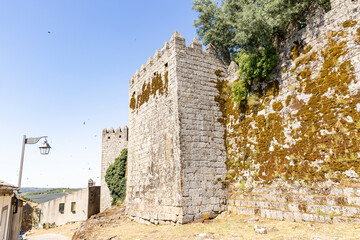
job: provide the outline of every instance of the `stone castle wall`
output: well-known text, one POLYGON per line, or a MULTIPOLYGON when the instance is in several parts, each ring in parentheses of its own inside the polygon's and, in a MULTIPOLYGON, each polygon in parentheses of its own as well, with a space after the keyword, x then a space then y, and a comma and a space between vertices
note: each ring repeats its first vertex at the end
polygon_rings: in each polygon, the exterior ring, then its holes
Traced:
POLYGON ((321 9, 313 7, 307 20, 307 27, 293 34, 282 47, 280 64, 275 71, 273 84, 259 83, 255 95, 260 92, 256 103, 243 110, 242 119, 240 113, 227 111, 227 130, 228 152, 229 199, 228 210, 240 214, 257 215, 282 220, 330 222, 359 221, 360 217, 360 124, 360 5, 359 1, 341 0, 332 1, 332 10, 326 13, 321 9))
POLYGON ((185 46, 185 40, 179 33, 175 32, 169 43, 165 43, 161 51, 156 51, 154 58, 149 58, 147 63, 130 79, 129 140, 127 190, 126 203, 127 213, 133 219, 139 222, 166 223, 183 223, 204 217, 210 217, 225 209, 226 197, 226 191, 221 188, 221 182, 225 177, 226 170, 224 162, 225 156, 221 149, 225 148, 222 137, 224 129, 216 120, 221 114, 214 98, 216 91, 216 70, 225 73, 225 67, 210 48, 203 52, 198 41, 194 39, 189 48, 185 46))
MULTIPOLYGON (((234 62, 228 67, 218 57, 211 44, 205 51, 195 38, 187 48, 184 38, 176 31, 168 42, 145 63, 129 81, 129 129, 126 210, 131 219, 141 222, 160 224, 175 223, 181 224, 204 218, 211 218, 225 210, 241 214, 256 215, 283 220, 333 222, 360 220, 360 156, 359 143, 360 116, 360 7, 358 1, 346 0, 332 0, 332 10, 327 13, 316 7, 312 7, 308 14, 307 27, 291 34, 280 48, 280 62, 274 72, 272 83, 259 82, 254 85, 248 106, 243 108, 231 102, 230 84, 238 80, 237 67, 234 62)), ((110 206, 111 198, 104 180, 105 171, 126 145, 113 130, 104 131, 103 138, 101 209, 110 206)))
POLYGON ((217 214, 225 210, 227 190, 222 182, 225 178, 226 174, 226 165, 225 167, 226 153, 224 150, 224 127, 218 120, 222 115, 219 109, 219 104, 214 100, 217 94, 216 87, 216 81, 227 72, 224 63, 218 60, 216 54, 210 46, 205 54, 202 50, 202 45, 195 39, 189 47, 185 47, 185 39, 183 39, 177 54, 176 68, 178 87, 178 99, 179 103, 178 112, 180 119, 180 144, 182 171, 182 181, 183 213, 184 217, 183 222, 189 222, 197 219, 214 217, 217 214))
POLYGON ((123 129, 117 128, 115 132, 113 128, 108 129, 104 129, 102 133, 102 150, 101 173, 101 185, 100 210, 103 211, 111 206, 112 198, 109 190, 105 181, 106 170, 108 169, 109 165, 113 163, 115 159, 120 156, 122 150, 127 147, 128 139, 128 128, 126 125, 123 129))

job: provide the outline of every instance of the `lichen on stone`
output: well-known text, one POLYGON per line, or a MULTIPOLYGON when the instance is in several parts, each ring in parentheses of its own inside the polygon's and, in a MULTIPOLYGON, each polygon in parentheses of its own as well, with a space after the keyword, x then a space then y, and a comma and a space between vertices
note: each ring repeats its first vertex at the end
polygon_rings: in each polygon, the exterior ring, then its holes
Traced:
POLYGON ((356 25, 357 23, 357 21, 355 20, 350 19, 346 21, 344 22, 343 22, 342 26, 345 28, 352 27, 356 25))
POLYGON ((273 110, 278 112, 282 110, 283 108, 283 104, 280 102, 274 102, 272 106, 273 110))
MULTIPOLYGON (((354 68, 351 61, 343 57, 347 54, 347 33, 343 31, 328 33, 326 44, 319 50, 307 45, 301 53, 300 44, 293 46, 291 58, 296 65, 291 71, 296 76, 297 84, 297 95, 288 95, 285 101, 286 111, 281 111, 285 108, 278 97, 279 91, 279 82, 275 81, 259 88, 251 94, 258 96, 259 105, 240 107, 232 102, 227 83, 222 81, 217 83, 219 94, 216 98, 220 105, 222 113, 221 121, 226 127, 228 180, 231 182, 252 181, 263 183, 269 183, 278 179, 291 183, 295 181, 301 181, 311 185, 312 184, 330 179, 335 182, 345 181, 347 175, 341 174, 351 169, 357 174, 360 174, 359 156, 360 152, 360 117, 356 107, 360 102, 360 92, 356 95, 350 95, 349 85, 355 81, 354 68), (316 71, 313 65, 319 65, 320 70, 316 71)), ((354 23, 349 21, 344 27, 345 28, 354 23)))
POLYGON ((167 96, 168 94, 168 73, 166 70, 164 80, 164 82, 160 73, 155 73, 150 82, 146 83, 146 82, 143 83, 141 92, 137 96, 137 97, 133 94, 130 100, 130 109, 132 110, 139 109, 141 106, 149 101, 150 97, 154 97, 163 95, 167 96))

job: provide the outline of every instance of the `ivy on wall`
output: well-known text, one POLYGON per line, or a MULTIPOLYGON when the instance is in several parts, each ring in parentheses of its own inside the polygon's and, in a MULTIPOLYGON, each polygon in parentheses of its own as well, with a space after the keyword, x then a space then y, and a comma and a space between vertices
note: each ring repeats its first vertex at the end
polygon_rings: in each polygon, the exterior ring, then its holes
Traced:
POLYGON ((126 194, 126 178, 125 173, 126 175, 127 155, 128 152, 127 148, 124 148, 121 153, 119 157, 115 159, 114 163, 109 166, 106 172, 105 179, 106 182, 113 200, 112 205, 118 204, 123 202, 125 198, 126 194))

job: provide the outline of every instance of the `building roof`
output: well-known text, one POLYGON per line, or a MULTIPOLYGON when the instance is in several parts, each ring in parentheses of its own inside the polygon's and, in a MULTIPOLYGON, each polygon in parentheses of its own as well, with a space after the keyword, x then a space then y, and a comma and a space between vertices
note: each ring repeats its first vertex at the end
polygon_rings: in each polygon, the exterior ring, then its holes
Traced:
POLYGON ((25 198, 19 197, 18 198, 18 199, 23 201, 23 205, 25 206, 27 204, 31 206, 31 207, 35 207, 39 205, 38 203, 33 202, 23 199, 25 198))
POLYGON ((8 190, 6 189, 11 190, 18 190, 18 187, 15 186, 4 181, 0 179, 0 190, 8 190))

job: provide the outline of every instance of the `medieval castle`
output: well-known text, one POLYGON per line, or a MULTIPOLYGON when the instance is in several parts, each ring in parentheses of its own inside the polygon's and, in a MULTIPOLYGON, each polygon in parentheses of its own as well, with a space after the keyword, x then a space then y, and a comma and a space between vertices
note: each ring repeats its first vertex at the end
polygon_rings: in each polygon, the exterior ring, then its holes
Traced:
POLYGON ((224 210, 241 214, 256 215, 283 220, 330 222, 335 221, 360 221, 360 169, 359 129, 360 119, 360 4, 355 0, 332 0, 332 10, 326 13, 319 7, 314 6, 308 16, 306 28, 292 32, 281 47, 280 61, 270 84, 257 84, 257 100, 255 105, 240 111, 236 105, 232 104, 226 90, 232 82, 237 80, 237 66, 234 62, 228 66, 219 57, 211 43, 203 52, 201 43, 195 38, 187 48, 184 38, 176 31, 168 42, 131 77, 129 85, 129 128, 104 130, 102 152, 101 210, 109 207, 111 200, 104 178, 107 167, 115 160, 125 146, 128 150, 126 212, 134 221, 158 224, 181 224, 204 218, 212 218, 224 210))

